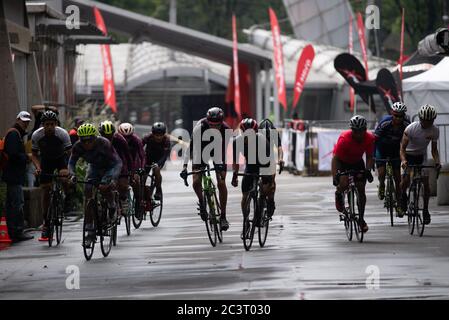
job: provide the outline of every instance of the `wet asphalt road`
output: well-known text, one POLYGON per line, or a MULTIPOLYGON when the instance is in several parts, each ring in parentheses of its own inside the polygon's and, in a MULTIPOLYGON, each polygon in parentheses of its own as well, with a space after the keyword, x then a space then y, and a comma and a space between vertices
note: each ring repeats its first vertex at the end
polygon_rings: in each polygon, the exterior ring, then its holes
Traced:
POLYGON ((68 222, 64 228, 63 243, 58 247, 49 248, 47 244, 38 242, 39 232, 34 232, 35 239, 0 250, 0 299, 386 299, 407 299, 412 298, 449 299, 449 207, 437 207, 435 197, 431 201, 432 224, 425 229, 424 237, 410 236, 405 219, 397 220, 397 226, 391 227, 386 213, 376 195, 376 181, 368 187, 367 221, 370 228, 363 243, 348 242, 343 225, 338 219, 333 202, 333 188, 329 177, 307 178, 284 174, 277 177, 278 187, 276 195, 277 209, 271 225, 266 247, 260 249, 256 241, 249 253, 244 250, 240 237, 242 219, 239 207, 240 189, 229 187, 228 217, 231 227, 224 235, 224 243, 213 248, 208 241, 204 224, 196 213, 196 202, 192 188, 185 187, 176 170, 172 166, 164 172, 164 209, 161 224, 155 229, 148 220, 128 238, 123 225, 119 227, 118 246, 113 248, 109 257, 103 258, 97 245, 92 261, 85 261, 81 245, 82 221, 68 222), (80 288, 71 290, 66 288, 67 266, 79 267, 80 288))

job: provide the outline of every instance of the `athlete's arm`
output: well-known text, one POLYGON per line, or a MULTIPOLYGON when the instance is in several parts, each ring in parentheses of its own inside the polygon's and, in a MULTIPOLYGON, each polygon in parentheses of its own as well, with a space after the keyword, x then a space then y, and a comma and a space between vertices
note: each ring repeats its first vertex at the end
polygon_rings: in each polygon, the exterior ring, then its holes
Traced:
POLYGON ((409 141, 408 133, 404 132, 401 143, 400 148, 400 156, 402 164, 403 167, 407 166, 406 153, 406 148, 407 148, 409 141))

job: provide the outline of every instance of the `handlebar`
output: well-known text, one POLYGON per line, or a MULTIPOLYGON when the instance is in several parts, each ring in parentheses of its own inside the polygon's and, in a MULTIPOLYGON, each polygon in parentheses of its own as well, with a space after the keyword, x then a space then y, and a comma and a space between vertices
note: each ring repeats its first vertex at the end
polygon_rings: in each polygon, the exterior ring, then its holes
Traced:
POLYGON ((394 158, 380 159, 376 159, 375 157, 375 161, 378 162, 387 162, 398 161, 402 160, 399 158, 394 158))
POLYGON ((188 188, 189 185, 187 181, 187 177, 190 175, 203 173, 212 171, 216 171, 216 169, 215 168, 211 168, 207 167, 206 169, 197 170, 189 172, 187 172, 183 174, 183 172, 182 171, 180 175, 184 182, 185 186, 187 186, 188 188))
POLYGON ((337 177, 349 175, 364 174, 366 173, 366 170, 344 170, 346 171, 338 172, 337 173, 337 177))

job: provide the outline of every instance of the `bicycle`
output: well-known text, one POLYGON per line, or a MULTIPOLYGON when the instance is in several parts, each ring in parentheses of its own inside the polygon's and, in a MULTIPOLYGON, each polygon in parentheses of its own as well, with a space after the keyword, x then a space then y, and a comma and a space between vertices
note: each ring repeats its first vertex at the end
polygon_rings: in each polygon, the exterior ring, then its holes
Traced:
MULTIPOLYGON (((413 176, 411 184, 407 195, 408 197, 408 201, 407 210, 406 214, 408 218, 409 234, 413 235, 416 226, 416 230, 421 238, 423 234, 425 225, 424 224, 423 209, 424 211, 424 184, 422 176, 422 169, 431 168, 435 168, 434 166, 414 165, 408 165, 407 168, 413 168, 413 176)), ((438 178, 439 173, 438 171, 437 178, 438 178)))
MULTIPOLYGON (((128 184, 128 188, 126 196, 126 200, 119 199, 119 205, 120 213, 117 224, 120 225, 121 223, 121 219, 123 218, 125 222, 125 226, 126 232, 128 236, 131 234, 131 217, 133 217, 135 213, 135 200, 134 195, 132 192, 132 188, 128 184)), ((130 179, 131 175, 122 175, 119 177, 126 177, 130 179)))
POLYGON ((48 244, 51 248, 53 243, 54 238, 53 237, 56 229, 56 242, 58 246, 61 242, 64 217, 64 205, 65 197, 62 185, 60 179, 68 177, 64 175, 54 174, 41 174, 41 176, 45 176, 50 177, 53 179, 52 187, 50 191, 49 202, 49 206, 47 211, 48 231, 48 244))
POLYGON ((256 226, 258 229, 258 238, 260 247, 264 247, 268 233, 270 218, 268 217, 267 212, 266 199, 261 194, 260 190, 261 178, 262 176, 256 173, 240 173, 236 176, 249 176, 253 178, 252 187, 245 202, 244 207, 246 208, 246 212, 244 215, 243 223, 242 238, 245 250, 249 251, 252 245, 256 226))
POLYGON ((153 226, 157 227, 160 221, 162 215, 163 203, 163 193, 161 192, 159 201, 154 198, 155 191, 156 189, 154 169, 159 166, 157 164, 153 164, 153 165, 144 167, 146 171, 149 175, 150 181, 149 189, 151 193, 150 196, 149 210, 150 216, 150 220, 153 226))
MULTIPOLYGON (((92 257, 97 239, 97 237, 100 237, 100 245, 103 256, 108 257, 113 245, 116 246, 117 232, 117 218, 113 221, 108 222, 108 201, 103 197, 99 191, 99 186, 107 184, 100 183, 98 180, 89 180, 87 181, 76 181, 76 183, 89 184, 93 186, 93 197, 87 202, 85 216, 83 224, 83 241, 82 245, 85 258, 89 261, 92 257), (95 239, 92 241, 88 241, 88 231, 95 231, 95 239), (87 216, 92 217, 93 230, 88 228, 87 216)), ((114 201, 118 202, 118 193, 114 191, 114 201)))
POLYGON ((207 232, 209 240, 212 246, 215 247, 217 243, 217 238, 220 243, 222 243, 223 239, 222 231, 220 225, 221 210, 218 199, 216 193, 216 187, 211 177, 210 172, 216 170, 215 168, 211 169, 209 165, 206 165, 206 169, 198 170, 187 173, 182 177, 186 186, 189 186, 187 179, 188 175, 197 174, 202 174, 202 183, 203 197, 206 208, 207 214, 207 218, 205 222, 207 232))
POLYGON ((396 197, 396 185, 394 177, 394 172, 392 164, 393 161, 400 161, 399 157, 395 159, 388 158, 386 159, 376 159, 377 162, 386 162, 386 176, 385 191, 384 206, 387 210, 390 216, 390 220, 391 226, 394 226, 394 215, 393 213, 398 204, 396 197))
POLYGON ((344 192, 344 199, 347 198, 348 200, 348 207, 345 207, 343 214, 344 215, 340 215, 340 221, 344 222, 347 237, 349 241, 353 241, 352 240, 354 232, 359 242, 363 242, 364 235, 362 231, 363 215, 360 214, 359 196, 358 191, 355 184, 354 176, 360 174, 365 174, 365 170, 348 170, 341 172, 337 173, 337 177, 344 176, 348 176, 349 182, 348 188, 344 192))

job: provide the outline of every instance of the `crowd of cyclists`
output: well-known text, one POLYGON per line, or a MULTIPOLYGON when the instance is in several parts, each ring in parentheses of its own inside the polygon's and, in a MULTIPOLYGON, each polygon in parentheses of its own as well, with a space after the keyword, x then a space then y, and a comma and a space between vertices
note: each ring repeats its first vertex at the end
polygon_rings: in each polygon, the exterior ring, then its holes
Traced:
MULTIPOLYGON (((43 210, 47 212, 52 181, 51 177, 55 172, 64 177, 63 182, 64 189, 67 193, 76 181, 76 167, 80 158, 88 164, 86 177, 81 178, 101 181, 100 191, 108 201, 108 216, 113 222, 117 217, 117 203, 113 198, 113 191, 117 190, 121 199, 126 200, 128 188, 132 187, 135 196, 147 194, 139 192, 140 185, 138 172, 147 166, 154 165, 156 199, 160 199, 162 192, 162 180, 161 171, 170 155, 171 141, 165 124, 161 122, 154 123, 150 133, 141 138, 135 133, 132 123, 122 123, 117 126, 111 121, 103 121, 97 126, 89 122, 79 123, 69 133, 59 126, 58 114, 51 110, 46 110, 40 118, 41 127, 32 134, 32 161, 40 178, 40 185, 43 190, 43 210)), ((430 143, 436 169, 441 168, 437 145, 439 130, 433 123, 437 115, 435 106, 423 105, 418 112, 419 120, 411 124, 404 103, 397 102, 392 107, 391 114, 382 118, 373 134, 368 130, 366 119, 358 114, 350 119, 350 129, 341 134, 333 150, 332 169, 333 184, 336 188, 335 203, 338 212, 343 213, 345 207, 343 193, 348 185, 348 177, 339 174, 347 170, 360 170, 365 173, 356 175, 356 185, 359 195, 359 204, 362 218, 366 203, 365 187, 366 181, 373 182, 372 170, 377 167, 379 180, 378 197, 382 200, 385 196, 385 163, 375 159, 391 159, 396 183, 397 217, 403 217, 407 207, 407 189, 410 183, 408 165, 423 164, 430 143)), ((245 159, 245 173, 262 174, 261 191, 267 200, 267 214, 271 218, 275 212, 276 166, 284 167, 281 141, 277 129, 268 118, 260 122, 250 118, 243 119, 239 125, 240 135, 228 136, 225 130, 233 130, 225 123, 223 109, 213 106, 194 127, 189 147, 184 155, 181 177, 186 179, 188 164, 192 159, 192 171, 204 169, 210 160, 214 161, 221 213, 220 226, 222 231, 228 230, 227 209, 228 192, 226 184, 227 167, 226 163, 227 147, 232 138, 232 187, 238 187, 239 155, 245 159), (201 138, 199 150, 195 150, 195 136, 201 137, 207 130, 216 130, 221 137, 221 156, 217 158, 213 153, 205 158, 203 154, 209 143, 201 138), (263 149, 269 161, 262 161, 263 149)), ((205 200, 202 193, 201 173, 193 174, 193 189, 198 199, 199 216, 205 221, 207 217, 205 200)), ((249 175, 242 178, 241 185, 242 198, 241 207, 243 216, 248 214, 245 203, 253 178, 249 175)), ((429 198, 429 181, 425 179, 424 223, 429 224, 431 220, 428 208, 429 198)), ((48 241, 48 218, 44 217, 41 241, 48 241)), ((86 200, 92 198, 92 186, 85 184, 84 195, 86 200)), ((368 232, 368 226, 363 219, 362 232, 368 232)), ((95 231, 92 227, 90 238, 95 242, 95 231)), ((94 218, 86 216, 87 224, 94 218)))

